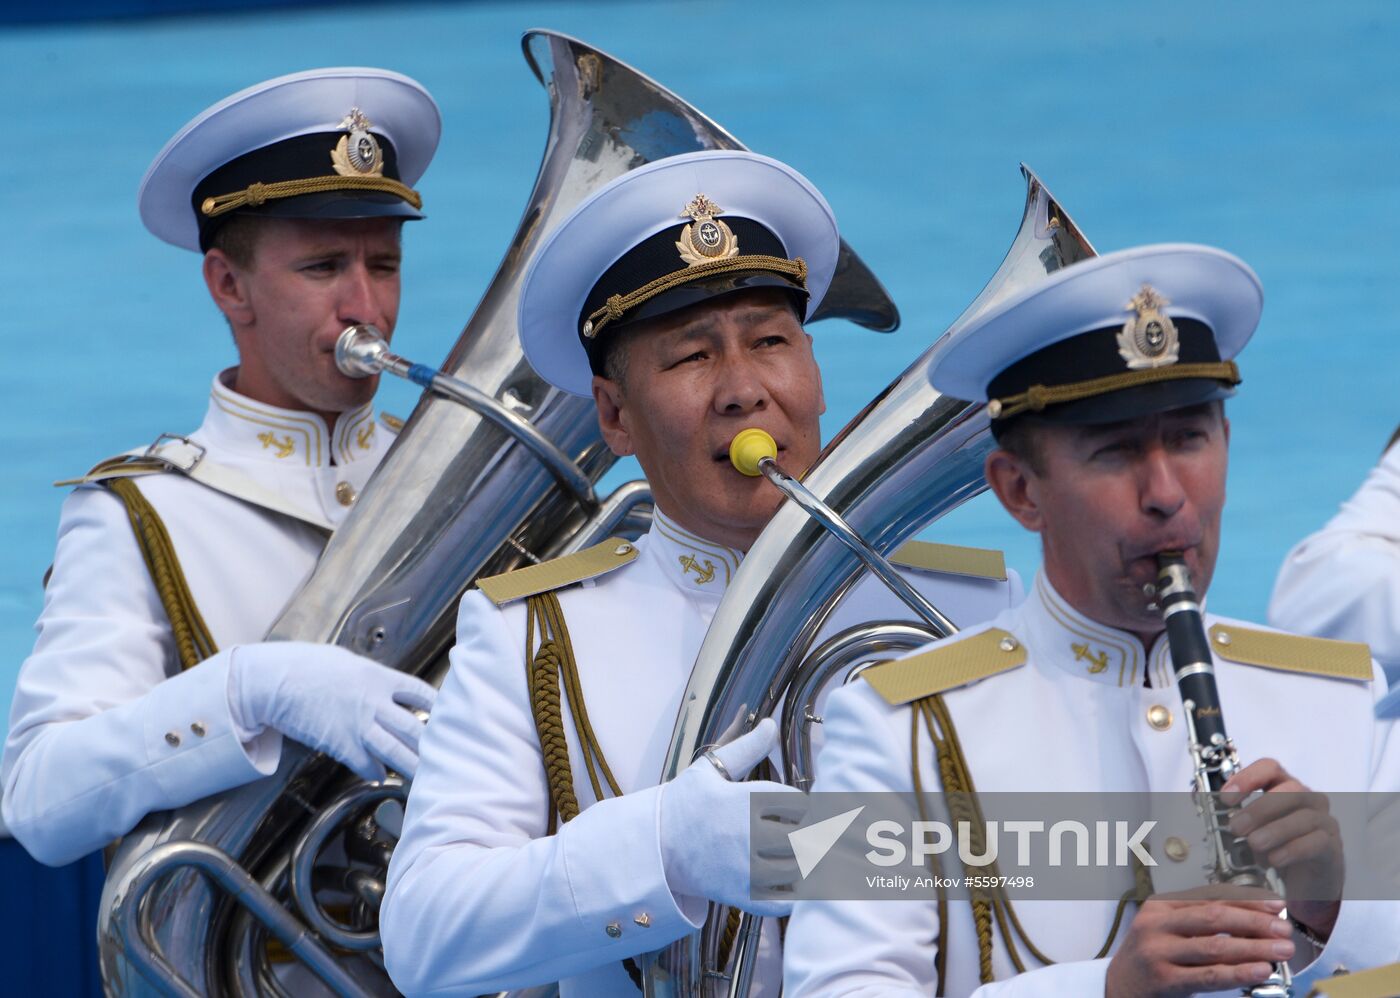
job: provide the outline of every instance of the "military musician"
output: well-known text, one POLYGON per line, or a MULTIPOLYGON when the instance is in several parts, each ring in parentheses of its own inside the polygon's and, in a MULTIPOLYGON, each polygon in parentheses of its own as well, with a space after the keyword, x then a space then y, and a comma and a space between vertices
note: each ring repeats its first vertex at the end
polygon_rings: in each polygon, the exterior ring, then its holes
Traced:
POLYGON ((1400 447, 1396 447, 1397 433, 1359 488, 1322 528, 1302 540, 1288 553, 1276 581, 1269 609, 1270 622, 1320 636, 1367 643, 1393 683, 1400 677, 1400 447))
MULTIPOLYGON (((947 793, 1183 791, 1193 784, 1186 715, 1198 705, 1180 696, 1160 607, 1159 563, 1180 551, 1197 594, 1209 587, 1218 555, 1230 429, 1222 405, 1240 379, 1234 358, 1254 332, 1263 296, 1254 272, 1233 256, 1207 247, 1161 244, 1076 262, 977 318, 947 341, 930 369, 934 386, 957 397, 986 401, 998 447, 985 460, 987 482, 1014 521, 1040 535, 1043 564, 1023 605, 906 659, 874 667, 830 697, 814 791, 911 791, 916 785, 947 793)), ((936 900, 798 901, 786 939, 785 994, 826 996, 890 994, 1175 996, 1252 987, 1282 971, 1316 977, 1396 960, 1400 916, 1394 903, 1341 900, 1342 859, 1336 821, 1306 791, 1394 790, 1400 777, 1400 746, 1390 723, 1373 721, 1372 710, 1386 683, 1364 647, 1293 636, 1204 613, 1201 663, 1186 671, 1212 675, 1242 763, 1222 785, 1229 794, 1260 796, 1228 820, 1259 860, 1278 871, 1290 897, 1285 918, 1277 896, 1168 896, 1200 882, 1205 837, 1184 833, 1147 839, 1149 884, 1127 872, 1125 902, 1010 898, 1003 894, 950 899, 942 922, 936 900)))
POLYGON ((98 465, 65 500, 35 648, 20 670, 3 759, 4 823, 37 859, 56 866, 81 857, 129 831, 148 812, 174 808, 274 772, 285 736, 330 754, 367 779, 414 771, 421 723, 412 710, 428 708, 435 692, 424 683, 336 647, 261 639, 299 588, 391 442, 392 431, 372 414, 373 379, 351 380, 338 372, 331 352, 337 336, 350 323, 371 323, 390 334, 400 305, 401 224, 422 217, 417 183, 437 146, 441 119, 432 97, 413 79, 377 68, 311 70, 260 83, 211 106, 179 131, 153 161, 138 195, 142 220, 156 237, 202 255, 203 282, 232 332, 239 363, 214 377, 203 423, 186 437, 164 434, 154 443, 98 465))
MULTIPOLYGON (((771 782, 739 783, 775 746, 773 721, 705 754, 668 785, 656 786, 692 663, 725 590, 782 496, 765 481, 743 476, 730 464, 729 443, 738 431, 755 425, 773 435, 787 468, 807 469, 819 454, 823 383, 802 321, 818 308, 836 266, 839 242, 834 216, 819 191, 789 166, 749 152, 689 153, 648 164, 617 178, 590 196, 547 238, 521 289, 520 332, 527 358, 546 381, 594 401, 603 436, 616 454, 637 456, 654 495, 651 529, 635 543, 620 541, 485 581, 461 603, 453 661, 429 724, 380 918, 387 969, 404 993, 474 993, 561 981, 562 995, 636 994, 638 955, 662 947, 702 925, 710 899, 763 915, 784 913, 786 904, 751 900, 748 820, 751 788, 785 789, 771 782)), ((1012 583, 920 572, 915 581, 951 618, 982 620, 1008 606, 1016 594, 1012 583)), ((867 579, 840 605, 827 629, 879 617, 911 617, 879 584, 867 579)), ((791 854, 778 847, 759 874, 770 886, 795 879, 791 854)))

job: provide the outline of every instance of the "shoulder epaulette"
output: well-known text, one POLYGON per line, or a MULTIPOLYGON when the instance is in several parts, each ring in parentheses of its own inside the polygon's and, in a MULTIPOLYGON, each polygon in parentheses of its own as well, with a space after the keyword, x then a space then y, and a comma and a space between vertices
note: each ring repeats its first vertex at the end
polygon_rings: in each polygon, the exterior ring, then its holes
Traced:
POLYGON ((1209 628, 1212 649, 1215 655, 1227 661, 1285 671, 1368 682, 1373 678, 1371 654, 1367 644, 1253 629, 1231 624, 1217 623, 1209 628))
POLYGON ((381 411, 380 416, 380 421, 392 434, 397 435, 401 432, 405 424, 405 420, 399 417, 386 412, 381 411))
POLYGON ((889 559, 893 564, 911 569, 1002 581, 1006 581, 1007 575, 1004 557, 1002 551, 919 541, 909 541, 895 550, 889 559))
POLYGON ((860 675, 893 707, 925 697, 949 690, 1022 666, 1027 658, 1025 647, 1008 631, 992 628, 965 638, 951 638, 925 651, 867 669, 860 675))
POLYGON ((636 546, 623 538, 611 538, 605 542, 569 555, 495 576, 478 580, 477 587, 499 607, 519 599, 558 589, 605 574, 632 562, 639 555, 636 546))

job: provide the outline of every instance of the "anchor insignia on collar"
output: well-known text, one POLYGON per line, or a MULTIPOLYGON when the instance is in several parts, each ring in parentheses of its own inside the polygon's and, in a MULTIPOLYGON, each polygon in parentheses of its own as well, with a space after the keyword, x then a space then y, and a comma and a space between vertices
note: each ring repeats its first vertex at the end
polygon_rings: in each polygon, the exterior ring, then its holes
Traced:
POLYGON ((702 564, 692 555, 679 556, 679 562, 683 570, 683 574, 694 571, 700 584, 707 584, 715 578, 715 566, 708 558, 702 564))
POLYGON ((1075 659, 1089 662, 1088 672, 1092 674, 1098 674, 1104 672, 1108 666, 1108 655, 1106 651, 1100 651, 1095 655, 1086 643, 1075 643, 1070 646, 1075 653, 1075 659))
POLYGON ((257 438, 262 444, 264 449, 275 449, 275 457, 280 458, 285 458, 291 455, 295 449, 293 438, 289 434, 279 440, 270 430, 259 434, 257 438))

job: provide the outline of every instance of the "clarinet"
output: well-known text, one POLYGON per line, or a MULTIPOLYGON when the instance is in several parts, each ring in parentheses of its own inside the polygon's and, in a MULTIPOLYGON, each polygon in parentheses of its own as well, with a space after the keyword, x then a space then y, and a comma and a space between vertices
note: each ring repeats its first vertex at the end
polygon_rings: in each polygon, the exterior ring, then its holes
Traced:
MULTIPOLYGON (((1226 827, 1235 808, 1221 806, 1219 795, 1222 787, 1241 768, 1236 747, 1227 734, 1214 674, 1213 661, 1199 602, 1191 582, 1189 571, 1181 552, 1161 552, 1157 557, 1156 605, 1163 616, 1172 663, 1181 697, 1193 770, 1193 788, 1198 810, 1205 822, 1207 842, 1213 853, 1212 883, 1267 888, 1282 896, 1282 884, 1276 872, 1258 863, 1246 840, 1230 833, 1226 827)), ((1277 962, 1269 979, 1241 992, 1251 998, 1293 998, 1291 973, 1286 962, 1277 962)))

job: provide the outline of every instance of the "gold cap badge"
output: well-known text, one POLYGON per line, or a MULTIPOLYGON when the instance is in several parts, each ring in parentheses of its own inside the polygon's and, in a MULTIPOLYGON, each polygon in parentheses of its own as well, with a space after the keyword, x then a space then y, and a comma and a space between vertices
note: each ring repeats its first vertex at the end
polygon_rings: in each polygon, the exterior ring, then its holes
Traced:
POLYGON ((690 267, 709 261, 734 257, 739 253, 738 239, 726 223, 716 218, 723 210, 701 192, 685 206, 679 217, 692 219, 692 223, 685 226, 678 241, 675 245, 683 261, 690 267))
POLYGON ((1177 330, 1171 319, 1160 310, 1171 302, 1149 285, 1143 284, 1140 291, 1125 307, 1137 313, 1126 322, 1117 337, 1119 352, 1129 369, 1134 370, 1155 368, 1175 364, 1178 360, 1179 345, 1177 330))
POLYGON ((330 154, 335 172, 342 176, 383 176, 383 160, 382 151, 376 138, 368 131, 373 125, 358 107, 353 107, 337 127, 346 129, 348 134, 342 136, 334 150, 330 154))

